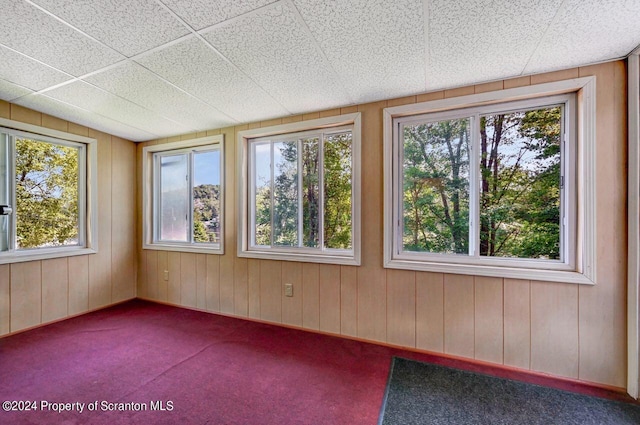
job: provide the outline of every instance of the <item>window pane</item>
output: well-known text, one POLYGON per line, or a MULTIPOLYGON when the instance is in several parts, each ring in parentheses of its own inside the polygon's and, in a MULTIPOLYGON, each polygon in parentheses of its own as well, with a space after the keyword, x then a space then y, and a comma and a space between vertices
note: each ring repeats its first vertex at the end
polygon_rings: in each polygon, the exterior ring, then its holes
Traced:
POLYGON ((303 175, 302 179, 303 201, 303 245, 306 247, 311 247, 315 248, 319 246, 319 238, 320 234, 319 223, 319 207, 320 203, 319 182, 319 177, 318 173, 319 167, 319 141, 318 137, 314 137, 302 140, 303 153, 302 154, 302 167, 303 175))
POLYGON ((404 251, 468 254, 469 234, 469 156, 470 118, 404 126, 403 159, 403 218, 404 222, 403 247, 404 251))
POLYGON ((174 241, 187 242, 189 233, 188 226, 189 204, 189 185, 187 180, 188 170, 188 159, 186 154, 179 155, 169 155, 160 157, 160 218, 161 222, 159 239, 166 241, 174 241))
POLYGON ((326 137, 324 145, 324 242, 325 248, 346 249, 352 249, 352 132, 330 135, 326 137))
POLYGON ((480 256, 491 256, 546 259, 560 259, 560 143, 562 108, 557 107, 481 117, 481 153, 480 256))
POLYGON ((78 171, 79 149, 25 138, 16 138, 15 144, 16 182, 16 249, 77 245, 79 232, 78 171))
POLYGON ((285 142, 278 142, 273 144, 274 158, 274 190, 273 213, 273 244, 281 246, 298 246, 298 213, 299 209, 298 200, 298 144, 294 141, 287 141, 285 142))
POLYGON ((254 186, 254 209, 253 213, 255 238, 254 245, 271 246, 271 143, 255 143, 251 145, 252 150, 254 181, 252 182, 254 186))
POLYGON ((220 243, 220 151, 216 151, 198 152, 194 153, 193 192, 193 240, 197 243, 220 243))

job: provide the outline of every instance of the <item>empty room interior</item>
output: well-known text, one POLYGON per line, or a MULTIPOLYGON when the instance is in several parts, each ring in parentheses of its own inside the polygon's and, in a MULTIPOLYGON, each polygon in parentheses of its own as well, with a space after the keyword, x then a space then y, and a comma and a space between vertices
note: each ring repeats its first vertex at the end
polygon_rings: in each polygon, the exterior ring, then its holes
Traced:
POLYGON ((640 2, 633 0, 508 1, 504 0, 217 0, 0 0, 0 321, 0 423, 166 423, 291 424, 499 423, 528 423, 640 423, 640 297, 640 2))

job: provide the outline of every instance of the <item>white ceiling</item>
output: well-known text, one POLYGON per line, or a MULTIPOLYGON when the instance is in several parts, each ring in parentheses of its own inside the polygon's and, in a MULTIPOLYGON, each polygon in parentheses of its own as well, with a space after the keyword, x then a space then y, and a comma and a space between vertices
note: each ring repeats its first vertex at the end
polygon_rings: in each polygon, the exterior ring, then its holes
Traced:
POLYGON ((178 0, 0 0, 0 98, 11 102, 135 141, 159 138, 273 118, 582 65, 625 57, 640 44, 640 0, 178 0))

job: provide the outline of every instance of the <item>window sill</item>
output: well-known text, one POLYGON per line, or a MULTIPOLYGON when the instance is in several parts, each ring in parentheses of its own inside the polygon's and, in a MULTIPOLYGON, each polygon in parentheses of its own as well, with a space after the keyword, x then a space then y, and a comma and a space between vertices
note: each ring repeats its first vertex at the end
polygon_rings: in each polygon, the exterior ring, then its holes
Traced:
POLYGON ((596 283, 580 272, 572 271, 520 268, 512 267, 459 264, 449 263, 403 260, 387 260, 384 265, 384 268, 421 271, 493 277, 531 280, 592 285, 596 283))
POLYGON ((170 244, 155 243, 153 244, 143 244, 142 248, 146 250, 157 250, 166 251, 183 252, 194 253, 207 254, 224 255, 224 249, 220 246, 213 246, 209 247, 201 246, 186 245, 170 244))
POLYGON ((279 252, 249 251, 243 251, 241 250, 237 252, 238 257, 267 260, 288 261, 314 263, 359 266, 360 264, 360 259, 354 256, 342 256, 326 254, 285 253, 279 252))
POLYGON ((24 251, 12 253, 0 254, 0 264, 7 264, 43 260, 76 256, 93 254, 97 253, 97 250, 92 248, 78 247, 70 247, 68 248, 40 249, 28 251, 24 251))

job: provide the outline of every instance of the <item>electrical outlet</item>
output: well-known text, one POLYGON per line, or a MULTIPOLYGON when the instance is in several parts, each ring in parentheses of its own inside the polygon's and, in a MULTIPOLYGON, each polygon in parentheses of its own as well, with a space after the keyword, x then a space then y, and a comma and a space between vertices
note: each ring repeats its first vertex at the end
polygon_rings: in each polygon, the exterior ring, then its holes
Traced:
POLYGON ((284 285, 284 292, 285 296, 290 297, 294 296, 293 295, 293 285, 289 283, 288 283, 284 285))
POLYGON ((169 279, 169 272, 168 270, 164 270, 163 280, 168 281, 169 279))

